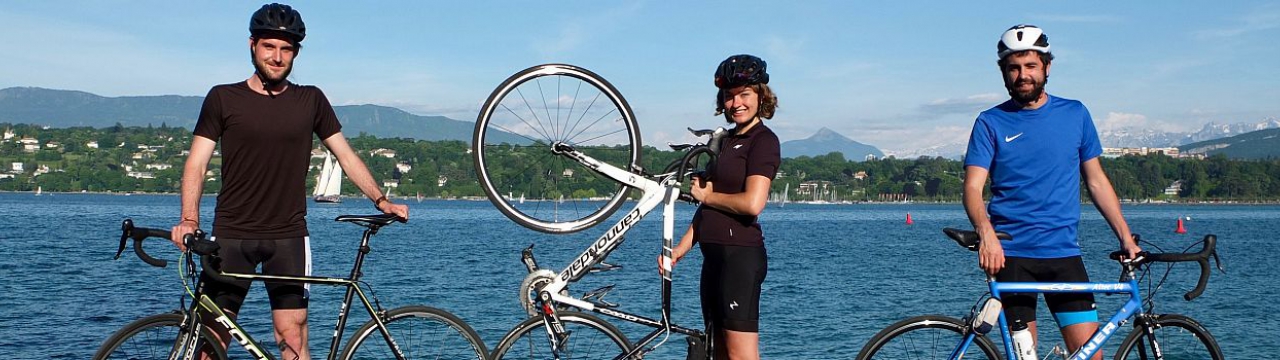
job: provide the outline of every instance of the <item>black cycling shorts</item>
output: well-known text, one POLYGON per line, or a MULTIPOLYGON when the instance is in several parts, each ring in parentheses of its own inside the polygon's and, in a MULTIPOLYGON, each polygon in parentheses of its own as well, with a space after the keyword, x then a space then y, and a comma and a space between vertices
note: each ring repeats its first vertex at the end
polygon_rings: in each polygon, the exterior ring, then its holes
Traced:
POLYGON ((759 311, 761 287, 767 273, 767 255, 764 247, 750 247, 716 244, 701 243, 700 248, 704 258, 700 288, 704 320, 708 323, 709 327, 743 332, 758 332, 759 311))
MULTIPOLYGON (((310 276, 311 272, 309 237, 267 240, 241 240, 216 237, 212 239, 220 245, 219 255, 221 259, 220 267, 223 272, 240 273, 255 273, 258 266, 262 267, 261 274, 292 276, 310 276)), ((208 277, 204 277, 203 293, 209 296, 217 305, 234 313, 238 312, 248 292, 251 282, 247 280, 235 280, 228 284, 208 277)), ((308 307, 309 284, 265 282, 272 309, 304 309, 308 307)))
MULTIPOLYGON (((1075 257, 1041 259, 1035 258, 1005 257, 1005 267, 995 276, 998 282, 1090 282, 1081 257, 1075 257)), ((1001 296, 1011 328, 1020 328, 1017 324, 1024 324, 1036 320, 1037 293, 1008 293, 1001 296)), ((1090 312, 1096 311, 1093 293, 1045 293, 1045 302, 1053 314, 1065 313, 1090 312)))

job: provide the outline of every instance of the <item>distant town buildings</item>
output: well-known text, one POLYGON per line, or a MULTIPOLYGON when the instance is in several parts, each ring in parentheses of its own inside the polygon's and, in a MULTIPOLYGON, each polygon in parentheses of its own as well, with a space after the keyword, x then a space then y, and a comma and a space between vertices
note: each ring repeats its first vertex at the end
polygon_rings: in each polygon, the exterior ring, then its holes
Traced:
POLYGON ((1102 156, 1110 158, 1114 158, 1129 155, 1145 156, 1146 155, 1159 154, 1175 158, 1192 158, 1203 159, 1205 154, 1186 154, 1182 153, 1175 147, 1137 147, 1133 148, 1125 147, 1120 148, 1103 148, 1103 152, 1102 156))

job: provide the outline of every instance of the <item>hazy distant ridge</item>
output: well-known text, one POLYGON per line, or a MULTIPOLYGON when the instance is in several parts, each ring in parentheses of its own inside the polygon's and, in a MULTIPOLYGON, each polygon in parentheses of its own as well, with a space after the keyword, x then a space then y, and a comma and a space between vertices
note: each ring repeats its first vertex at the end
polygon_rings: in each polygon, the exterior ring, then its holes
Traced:
MULTIPOLYGON (((36 124, 59 128, 85 126, 98 128, 112 126, 117 123, 127 126, 159 126, 163 123, 172 127, 193 128, 204 98, 199 96, 157 96, 105 97, 81 91, 57 90, 29 87, 0 88, 0 122, 36 124)), ((432 141, 445 140, 470 141, 474 127, 473 122, 456 120, 447 117, 414 115, 396 108, 373 105, 334 106, 335 112, 344 126, 343 133, 349 137, 365 133, 381 137, 401 137, 432 141)))

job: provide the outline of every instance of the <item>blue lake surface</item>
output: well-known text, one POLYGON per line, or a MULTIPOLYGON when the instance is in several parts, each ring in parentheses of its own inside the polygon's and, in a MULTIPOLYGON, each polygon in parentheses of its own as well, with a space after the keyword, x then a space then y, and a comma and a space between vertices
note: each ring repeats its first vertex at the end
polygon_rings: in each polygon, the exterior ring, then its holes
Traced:
MULTIPOLYGON (((942 314, 960 318, 987 289, 973 254, 954 245, 939 232, 942 227, 966 227, 968 223, 960 205, 906 204, 856 205, 771 205, 762 216, 771 261, 762 295, 761 348, 765 359, 851 359, 872 335, 893 322, 913 315, 942 314), (908 212, 915 224, 904 224, 908 212)), ((112 332, 136 318, 176 309, 183 290, 175 267, 151 268, 129 253, 113 261, 121 219, 132 218, 141 227, 169 228, 180 217, 178 196, 0 193, 0 358, 26 359, 43 358, 87 359, 112 332)), ((560 270, 605 228, 568 235, 548 235, 521 228, 484 201, 410 201, 411 222, 389 226, 374 238, 364 275, 385 308, 422 304, 451 311, 475 327, 490 348, 524 316, 517 302, 517 288, 525 274, 519 250, 534 243, 540 265, 560 270)), ((1280 206, 1125 205, 1125 215, 1134 231, 1169 251, 1180 250, 1209 232, 1217 235, 1227 274, 1215 272, 1203 297, 1186 303, 1180 296, 1193 287, 1198 270, 1191 264, 1177 266, 1157 296, 1157 312, 1186 314, 1201 321, 1216 336, 1228 359, 1269 359, 1280 346, 1280 323, 1277 318, 1280 240, 1280 206), (1187 235, 1174 234, 1178 217, 1189 217, 1187 235)), ((618 287, 605 299, 622 304, 622 310, 653 317, 659 313, 659 280, 654 264, 661 245, 660 213, 654 212, 627 235, 626 242, 608 258, 625 269, 590 275, 570 288, 576 294, 612 283, 618 287)), ((315 275, 345 276, 350 270, 361 231, 357 226, 332 222, 337 215, 373 213, 369 201, 347 198, 342 204, 312 204, 309 216, 315 275)), ((1120 269, 1105 256, 1118 246, 1108 227, 1094 209, 1086 205, 1081 228, 1086 265, 1095 281, 1115 281, 1120 269)), ((311 305, 311 349, 322 359, 338 312, 343 288, 313 286, 311 305)), ((687 326, 701 324, 697 286, 701 258, 695 253, 676 268, 674 321, 687 326)), ((241 314, 242 323, 256 339, 271 339, 266 291, 256 283, 241 314)), ((684 358, 684 340, 676 337, 648 358, 684 358)), ((146 248, 157 257, 175 260, 178 254, 171 244, 155 240, 146 248)), ((1098 296, 1100 313, 1107 317, 1125 300, 1120 296, 1098 296)), ((1060 341, 1054 331, 1043 331, 1041 354, 1060 341)), ((648 331, 614 321, 634 340, 648 331)), ((676 224, 687 224, 693 207, 681 205, 676 224)), ((203 219, 212 219, 213 197, 203 200, 203 219)), ((356 327, 368 320, 362 311, 355 311, 349 326, 356 327)), ((1111 354, 1122 338, 1113 338, 1105 348, 1111 354)), ((1041 306, 1041 324, 1053 323, 1041 306)))

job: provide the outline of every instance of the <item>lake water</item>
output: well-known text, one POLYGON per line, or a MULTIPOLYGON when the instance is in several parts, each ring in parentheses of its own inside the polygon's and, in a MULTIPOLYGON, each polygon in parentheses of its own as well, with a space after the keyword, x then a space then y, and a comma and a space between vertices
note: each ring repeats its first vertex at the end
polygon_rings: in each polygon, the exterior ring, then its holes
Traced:
MULTIPOLYGON (((968 225, 960 205, 889 204, 881 205, 790 205, 768 208, 762 217, 770 253, 769 274, 762 293, 761 348, 765 359, 849 359, 881 328, 911 315, 938 314, 961 317, 986 289, 974 255, 948 241, 938 229, 968 225), (904 224, 909 212, 915 225, 904 224)), ((132 218, 138 226, 168 228, 179 216, 177 196, 1 193, 0 208, 0 358, 28 359, 41 358, 87 359, 110 333, 134 319, 176 308, 182 291, 176 268, 150 268, 130 253, 113 262, 121 219, 132 218)), ((487 202, 409 200, 412 221, 387 227, 373 239, 364 274, 386 308, 420 303, 451 311, 475 327, 490 348, 524 316, 517 302, 517 288, 525 273, 519 250, 533 243, 542 266, 561 269, 604 228, 571 235, 552 236, 527 230, 509 221, 487 202)), ((1204 295, 1192 302, 1182 301, 1181 294, 1193 287, 1197 269, 1191 264, 1177 266, 1159 295, 1156 312, 1183 313, 1199 320, 1217 337, 1228 359, 1269 359, 1280 346, 1277 283, 1280 273, 1275 257, 1280 251, 1280 206, 1218 206, 1128 205, 1123 208, 1133 230, 1168 250, 1179 249, 1208 233, 1217 234, 1227 274, 1215 272, 1204 295), (1175 220, 1187 216, 1188 235, 1174 234, 1175 220)), ((654 260, 661 245, 660 213, 654 213, 628 234, 626 242, 608 258, 623 270, 591 275, 571 288, 576 294, 607 284, 619 285, 606 299, 622 304, 622 310, 655 317, 659 307, 659 283, 654 260)), ((309 217, 316 275, 344 276, 349 272, 360 228, 330 221, 339 214, 368 214, 374 209, 364 200, 347 199, 343 204, 312 204, 309 217)), ((1103 219, 1087 205, 1081 228, 1086 263, 1094 280, 1111 281, 1118 277, 1118 267, 1105 256, 1117 245, 1103 219)), ((674 321, 689 326, 701 323, 697 290, 700 256, 692 255, 676 269, 674 321)), ((343 289, 313 286, 311 314, 311 348, 322 359, 343 289)), ((255 283, 240 319, 258 340, 271 339, 268 306, 263 288, 255 283)), ((684 358, 684 341, 675 338, 648 358, 669 359, 684 358)), ((156 241, 147 248, 157 257, 174 260, 178 255, 171 245, 156 241)), ((1100 313, 1109 316, 1124 299, 1119 296, 1098 296, 1100 313)), ((1040 353, 1058 341, 1055 332, 1045 331, 1040 353)), ((616 322, 634 340, 648 331, 616 322)), ((201 214, 211 219, 213 198, 206 196, 201 214)), ((692 207, 680 206, 678 223, 687 223, 692 207)), ((352 327, 367 320, 362 312, 353 312, 352 327)), ((1111 354, 1121 338, 1113 338, 1105 347, 1111 354)), ((1052 323, 1041 306, 1042 324, 1052 323)))

